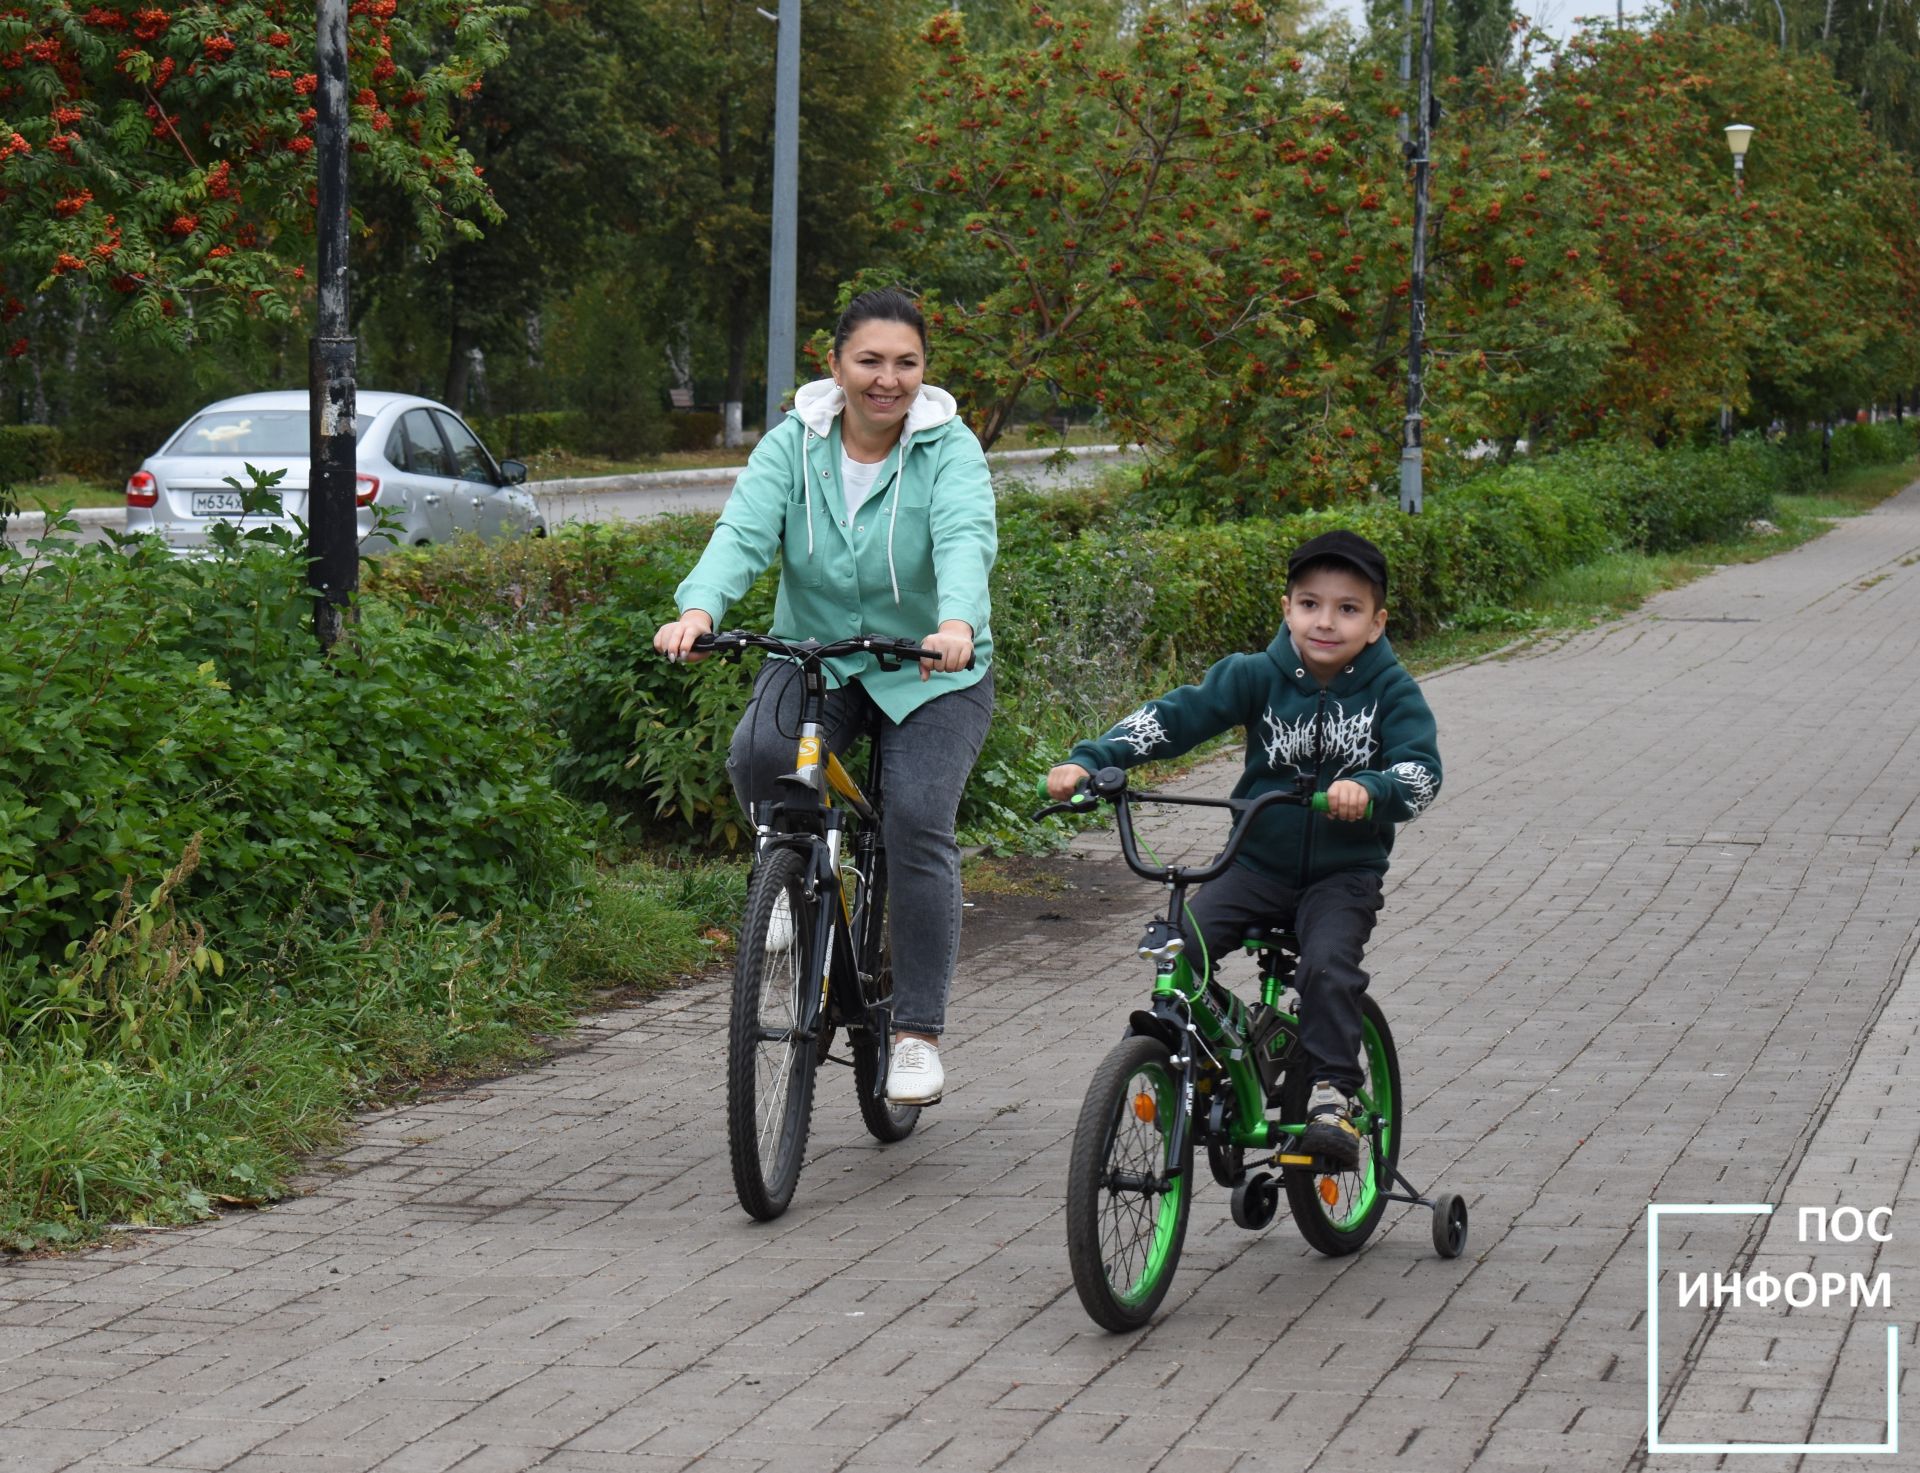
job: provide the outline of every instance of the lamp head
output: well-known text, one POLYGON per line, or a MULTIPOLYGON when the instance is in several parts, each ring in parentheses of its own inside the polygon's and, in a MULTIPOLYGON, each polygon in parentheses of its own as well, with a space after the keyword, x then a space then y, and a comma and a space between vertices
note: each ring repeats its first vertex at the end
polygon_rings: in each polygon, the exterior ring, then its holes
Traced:
POLYGON ((1750 141, 1755 130, 1752 126, 1737 123, 1726 127, 1725 132, 1729 149, 1736 160, 1743 159, 1748 149, 1750 141))

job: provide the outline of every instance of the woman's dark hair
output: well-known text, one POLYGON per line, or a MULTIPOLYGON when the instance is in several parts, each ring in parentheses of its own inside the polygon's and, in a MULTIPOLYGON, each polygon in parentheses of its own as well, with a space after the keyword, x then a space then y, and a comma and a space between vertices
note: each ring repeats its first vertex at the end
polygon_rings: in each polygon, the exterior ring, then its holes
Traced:
POLYGON ((920 337, 924 354, 928 348, 925 320, 912 297, 898 288, 884 288, 863 293, 853 298, 839 317, 833 336, 833 349, 836 354, 842 352, 849 336, 863 323, 871 321, 890 321, 902 323, 915 329, 920 337))

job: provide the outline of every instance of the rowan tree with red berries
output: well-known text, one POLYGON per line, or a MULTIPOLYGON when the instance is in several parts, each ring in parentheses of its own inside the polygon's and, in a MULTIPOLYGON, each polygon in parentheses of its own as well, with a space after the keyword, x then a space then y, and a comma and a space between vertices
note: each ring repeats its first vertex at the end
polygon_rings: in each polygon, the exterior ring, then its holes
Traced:
POLYGON ((1597 419, 1654 436, 1691 432, 1729 404, 1763 422, 1777 414, 1799 419, 1891 394, 1920 380, 1920 196, 1911 167, 1885 148, 1821 55, 1780 54, 1776 43, 1733 28, 1678 25, 1650 33, 1583 35, 1561 54, 1539 90, 1558 150, 1579 179, 1580 211, 1600 238, 1600 253, 1634 334, 1585 408, 1597 419), (1723 128, 1734 121, 1756 127, 1738 200, 1723 128))
MULTIPOLYGON (((35 0, 31 8, 0 7, 0 237, 0 315, 10 324, 5 351, 17 357, 29 347, 19 319, 30 302, 63 293, 83 298, 119 332, 178 346, 217 337, 249 314, 286 321, 299 311, 312 244, 314 205, 314 7, 280 0, 35 0)), ((349 18, 350 135, 356 173, 378 180, 408 202, 420 246, 432 252, 452 238, 475 235, 492 208, 486 185, 449 126, 449 103, 480 87, 485 68, 501 54, 496 29, 505 6, 452 0, 353 0, 349 18)))

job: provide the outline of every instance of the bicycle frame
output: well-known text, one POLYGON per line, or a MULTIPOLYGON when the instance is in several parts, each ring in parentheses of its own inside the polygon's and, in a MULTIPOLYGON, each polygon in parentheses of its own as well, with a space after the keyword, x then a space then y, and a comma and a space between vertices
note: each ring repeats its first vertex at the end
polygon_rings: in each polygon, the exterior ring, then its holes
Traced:
MULTIPOLYGON (((774 847, 792 847, 807 855, 806 893, 816 912, 805 976, 819 980, 796 1004, 797 1037, 813 1044, 836 1019, 845 1026, 877 1031, 884 1040, 890 1021, 890 1003, 869 998, 871 974, 860 969, 861 958, 878 958, 885 917, 884 851, 877 812, 827 743, 822 718, 827 687, 825 673, 817 659, 799 661, 803 704, 794 771, 775 779, 790 795, 754 804, 756 854, 774 847), (842 853, 851 814, 856 821, 852 827, 855 896, 849 901, 842 880, 842 853), (842 809, 833 805, 836 794, 845 802, 842 809)), ((875 744, 868 781, 878 791, 881 753, 875 744)), ((884 1076, 876 1087, 876 1097, 884 1094, 884 1076)))
MULTIPOLYGON (((1098 795, 1111 799, 1124 858, 1137 875, 1165 882, 1171 891, 1167 918, 1150 922, 1136 953, 1155 964, 1155 978, 1149 1006, 1130 1013, 1128 1033, 1156 1036, 1166 1043, 1181 1074, 1182 1107, 1175 1121, 1168 1154, 1174 1164, 1185 1160, 1187 1138, 1201 1118, 1195 1107, 1198 1097, 1209 1099, 1200 1139, 1232 1148, 1273 1152, 1274 1165, 1312 1168, 1314 1157, 1287 1149, 1305 1125, 1267 1120, 1269 1090, 1257 1064, 1257 1052, 1285 1040, 1282 1069, 1291 1064, 1300 1021, 1279 1007, 1286 977, 1278 964, 1262 965, 1260 1018, 1232 991, 1209 987, 1210 977, 1195 973, 1180 923, 1188 888, 1225 874, 1252 819, 1268 805, 1291 802, 1319 806, 1325 798, 1305 786, 1295 793, 1270 792, 1255 800, 1207 799, 1125 791, 1123 773, 1117 787, 1098 795), (1226 848, 1213 864, 1201 869, 1149 866, 1141 859, 1131 824, 1131 801, 1157 801, 1231 809, 1239 820, 1226 848), (1223 1096, 1212 1089, 1214 1073, 1223 1075, 1228 1089, 1223 1096)), ((1379 1111, 1370 1091, 1363 1088, 1357 1098, 1362 1109, 1376 1117, 1379 1111)), ((1377 1131, 1369 1130, 1376 1172, 1384 1168, 1377 1131)))

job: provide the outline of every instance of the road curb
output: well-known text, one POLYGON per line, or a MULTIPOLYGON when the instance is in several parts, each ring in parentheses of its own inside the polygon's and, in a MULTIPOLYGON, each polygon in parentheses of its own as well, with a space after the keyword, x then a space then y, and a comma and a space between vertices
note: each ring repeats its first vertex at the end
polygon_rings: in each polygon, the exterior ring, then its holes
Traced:
MULTIPOLYGON (((111 526, 124 527, 124 507, 74 508, 64 515, 80 526, 111 526)), ((4 519, 4 533, 8 536, 22 535, 37 536, 43 532, 46 520, 45 512, 19 512, 4 519)))

